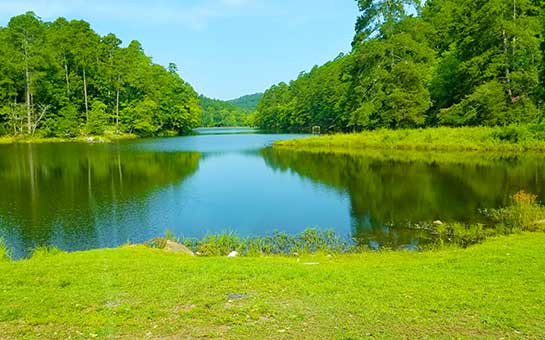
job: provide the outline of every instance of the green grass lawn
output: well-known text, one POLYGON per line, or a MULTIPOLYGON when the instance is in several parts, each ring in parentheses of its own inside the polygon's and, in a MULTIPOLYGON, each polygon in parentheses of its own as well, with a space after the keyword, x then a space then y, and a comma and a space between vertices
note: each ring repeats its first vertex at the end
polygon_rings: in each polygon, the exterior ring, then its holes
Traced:
POLYGON ((453 128, 445 127, 421 129, 392 130, 384 129, 351 134, 341 134, 288 140, 275 142, 274 145, 278 147, 303 148, 323 148, 331 150, 338 148, 344 150, 380 149, 415 150, 458 151, 495 151, 500 152, 545 151, 545 127, 538 125, 529 125, 527 126, 490 127, 467 127, 453 128))
POLYGON ((140 246, 72 253, 42 253, 29 260, 0 262, 0 338, 64 338, 119 337, 126 338, 157 337, 276 338, 313 338, 342 339, 367 337, 545 337, 545 233, 524 233, 507 237, 493 238, 482 244, 464 250, 457 248, 426 252, 387 252, 332 256, 227 258, 223 257, 190 257, 140 246), (229 298, 229 294, 243 294, 243 299, 229 298))

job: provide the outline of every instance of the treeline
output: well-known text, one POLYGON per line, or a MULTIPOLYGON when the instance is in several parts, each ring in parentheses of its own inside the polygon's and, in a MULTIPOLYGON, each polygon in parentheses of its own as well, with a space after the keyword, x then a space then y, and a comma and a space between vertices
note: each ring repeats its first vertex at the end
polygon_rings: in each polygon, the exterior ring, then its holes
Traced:
POLYGON ((216 99, 212 99, 205 96, 201 95, 199 99, 202 110, 201 126, 206 127, 233 127, 254 126, 255 122, 255 105, 252 109, 252 103, 249 102, 242 97, 231 101, 225 101, 216 99))
POLYGON ((438 126, 489 126, 541 122, 543 114, 545 64, 544 55, 545 10, 541 0, 377 0, 357 0, 360 11, 352 51, 324 65, 303 73, 293 82, 275 85, 266 91, 258 106, 256 122, 259 127, 269 130, 310 131, 313 126, 320 126, 323 132, 358 131, 366 129, 438 126))
POLYGON ((79 135, 111 133, 131 133, 141 135, 154 135, 183 133, 198 125, 201 112, 197 95, 191 86, 179 77, 175 63, 167 68, 153 63, 151 58, 146 56, 139 42, 133 41, 123 48, 121 40, 112 33, 101 37, 84 21, 60 18, 53 22, 45 22, 31 12, 10 19, 7 27, 0 27, 0 134, 73 137, 79 135))

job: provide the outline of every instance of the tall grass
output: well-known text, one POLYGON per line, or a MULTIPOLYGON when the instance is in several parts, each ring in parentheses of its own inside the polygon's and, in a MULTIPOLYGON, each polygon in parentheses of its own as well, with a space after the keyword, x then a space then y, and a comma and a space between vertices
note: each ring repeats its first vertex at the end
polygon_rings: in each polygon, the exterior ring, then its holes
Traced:
POLYGON ((510 230, 537 231, 545 232, 545 208, 537 201, 537 196, 523 191, 521 191, 511 197, 511 204, 507 207, 499 209, 485 211, 485 214, 493 220, 497 225, 502 226, 510 230))
POLYGON ((63 253, 63 251, 55 247, 51 246, 39 246, 35 248, 34 249, 32 253, 32 257, 35 258, 47 257, 57 255, 63 253))
MULTIPOLYGON (((172 233, 168 233, 169 240, 180 242, 197 254, 203 256, 224 256, 233 251, 235 251, 244 256, 279 255, 287 255, 317 253, 342 253, 351 251, 355 246, 355 242, 348 238, 343 238, 339 236, 333 231, 327 231, 315 229, 308 229, 297 235, 292 235, 281 232, 276 232, 269 236, 257 237, 241 237, 233 233, 226 233, 214 235, 207 235, 201 239, 187 238, 176 238, 172 236, 172 233)), ((147 245, 158 248, 164 248, 167 238, 156 238, 147 243, 147 245)))
POLYGON ((2 238, 0 238, 0 261, 4 261, 9 260, 11 259, 10 252, 10 251, 6 244, 2 238))

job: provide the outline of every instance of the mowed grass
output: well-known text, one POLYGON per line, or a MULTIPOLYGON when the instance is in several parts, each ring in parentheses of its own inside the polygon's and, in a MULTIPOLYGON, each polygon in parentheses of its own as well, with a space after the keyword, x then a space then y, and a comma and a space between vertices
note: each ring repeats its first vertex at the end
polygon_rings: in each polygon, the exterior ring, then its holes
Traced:
POLYGON ((41 252, 32 259, 14 262, 5 260, 0 263, 0 337, 5 338, 143 338, 169 337, 174 338, 200 337, 221 338, 312 338, 343 339, 369 337, 428 337, 437 338, 460 337, 545 337, 545 233, 524 233, 507 237, 493 238, 480 245, 465 249, 454 248, 427 252, 385 252, 332 256, 227 258, 223 257, 190 257, 141 246, 73 253, 41 252))
POLYGON ((490 127, 467 127, 453 128, 445 127, 421 129, 390 130, 384 129, 351 134, 341 134, 295 139, 275 142, 274 145, 278 147, 303 148, 320 148, 350 150, 373 149, 418 150, 453 151, 494 151, 498 152, 545 151, 545 125, 529 125, 527 126, 490 127))

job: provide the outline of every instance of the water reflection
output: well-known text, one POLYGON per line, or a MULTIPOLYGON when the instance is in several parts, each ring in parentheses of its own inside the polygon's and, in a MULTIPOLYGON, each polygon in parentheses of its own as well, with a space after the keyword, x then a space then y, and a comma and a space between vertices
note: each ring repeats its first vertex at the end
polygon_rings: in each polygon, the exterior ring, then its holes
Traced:
POLYGON ((135 230, 116 230, 124 218, 139 218, 138 214, 145 210, 140 207, 146 204, 145 198, 149 192, 169 184, 180 182, 197 170, 200 157, 199 153, 165 153, 121 150, 120 145, 45 144, 39 145, 8 145, 0 149, 0 187, 2 191, 0 202, 0 233, 17 252, 16 256, 21 256, 29 249, 46 244, 61 244, 67 250, 92 248, 98 245, 111 246, 127 241, 135 230), (102 235, 97 226, 107 228, 108 232, 102 235))
POLYGON ((438 220, 455 221, 474 221, 480 218, 479 209, 503 206, 508 200, 509 195, 523 189, 537 194, 543 197, 545 180, 545 163, 542 158, 529 156, 492 157, 484 160, 482 155, 460 154, 411 154, 397 152, 383 153, 372 152, 353 155, 326 153, 295 152, 291 150, 269 148, 262 151, 263 156, 269 166, 275 169, 293 172, 317 182, 326 184, 341 192, 347 193, 350 199, 353 236, 363 243, 373 247, 380 245, 413 248, 427 239, 427 235, 403 227, 409 223, 438 220))
POLYGON ((276 230, 291 233, 299 233, 310 227, 333 229, 341 236, 353 236, 369 247, 384 246, 414 248, 427 240, 427 235, 402 227, 408 223, 433 220, 464 221, 478 219, 478 209, 503 206, 509 195, 524 188, 545 198, 544 158, 529 156, 502 157, 465 154, 386 153, 377 151, 354 155, 297 152, 269 148, 273 140, 293 138, 298 136, 248 134, 212 135, 142 140, 110 145, 58 144, 0 146, 0 238, 4 238, 17 257, 23 256, 37 245, 51 244, 65 250, 75 250, 117 246, 127 242, 142 242, 165 233, 167 228, 179 236, 201 237, 209 233, 232 231, 242 236, 268 235, 276 230))

